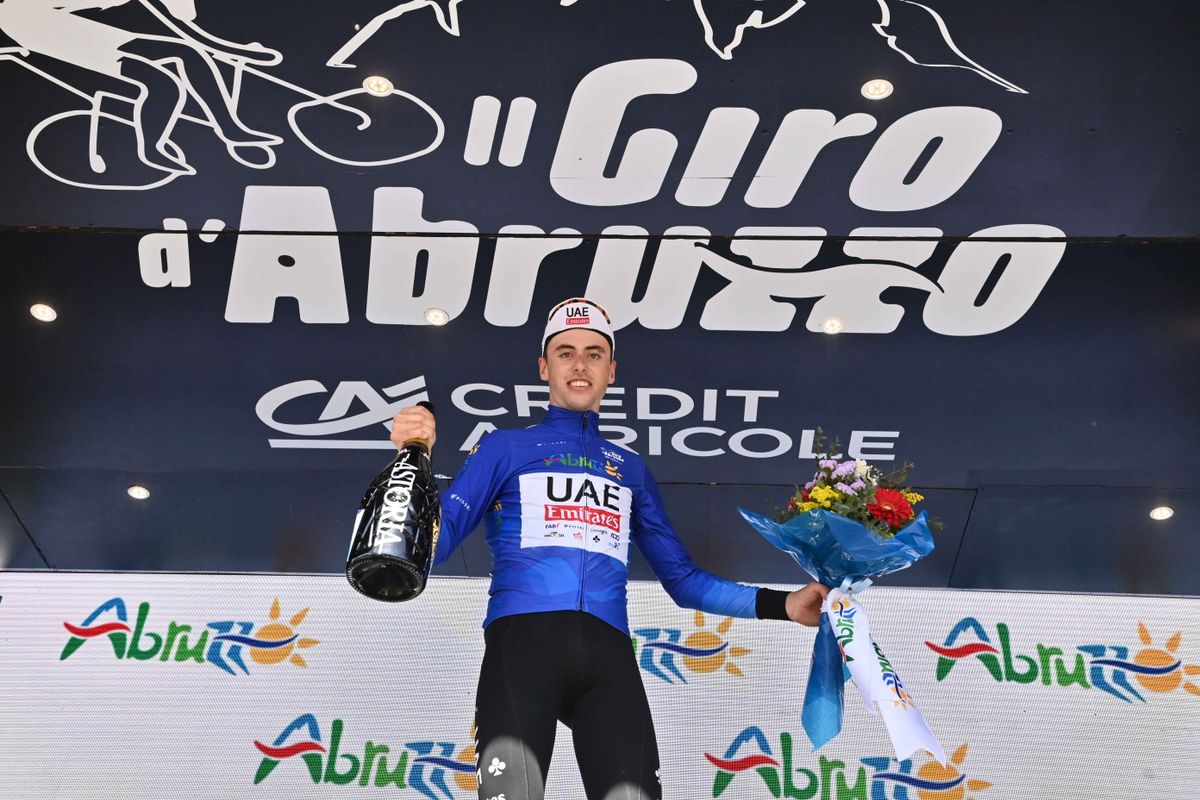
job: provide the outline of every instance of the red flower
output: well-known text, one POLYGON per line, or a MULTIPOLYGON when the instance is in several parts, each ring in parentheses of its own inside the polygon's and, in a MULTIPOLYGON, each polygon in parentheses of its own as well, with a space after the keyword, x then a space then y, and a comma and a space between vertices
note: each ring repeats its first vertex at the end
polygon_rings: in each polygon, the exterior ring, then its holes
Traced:
POLYGON ((800 494, 802 502, 810 502, 810 493, 807 488, 803 488, 800 490, 800 494))
POLYGON ((897 528, 914 518, 914 512, 911 505, 901 492, 892 489, 878 488, 875 494, 876 502, 866 505, 867 511, 874 517, 885 522, 892 528, 897 528))

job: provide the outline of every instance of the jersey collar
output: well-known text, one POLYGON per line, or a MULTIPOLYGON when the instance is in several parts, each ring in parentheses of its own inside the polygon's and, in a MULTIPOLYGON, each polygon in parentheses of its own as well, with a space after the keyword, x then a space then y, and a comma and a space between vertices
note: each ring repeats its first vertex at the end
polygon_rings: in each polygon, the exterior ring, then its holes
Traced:
POLYGON ((566 433, 577 433, 586 428, 592 434, 599 436, 598 426, 599 414, 591 411, 577 412, 550 404, 543 420, 543 424, 566 433))

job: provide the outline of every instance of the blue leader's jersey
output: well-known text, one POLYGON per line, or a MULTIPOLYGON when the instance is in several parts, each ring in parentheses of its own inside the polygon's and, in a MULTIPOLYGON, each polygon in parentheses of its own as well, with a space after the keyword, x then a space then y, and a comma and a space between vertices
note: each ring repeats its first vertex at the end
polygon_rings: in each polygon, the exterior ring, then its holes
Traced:
POLYGON ((442 498, 443 519, 434 564, 444 562, 483 517, 492 559, 492 582, 485 626, 497 618, 516 614, 560 610, 586 610, 627 634, 626 589, 630 541, 635 543, 673 600, 681 606, 727 616, 754 618, 757 588, 728 582, 700 569, 689 557, 668 521, 654 480, 639 455, 601 438, 595 412, 574 412, 551 405, 542 423, 523 429, 494 431, 479 442, 442 498))

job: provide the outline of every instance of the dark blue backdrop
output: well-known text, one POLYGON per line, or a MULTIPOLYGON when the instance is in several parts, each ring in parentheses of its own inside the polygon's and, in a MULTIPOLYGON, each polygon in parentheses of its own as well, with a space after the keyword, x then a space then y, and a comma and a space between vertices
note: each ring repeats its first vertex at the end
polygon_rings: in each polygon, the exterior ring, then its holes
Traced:
MULTIPOLYGON (((101 41, 71 50, 62 18, 0 17, 13 49, 0 62, 7 119, 0 137, 5 392, 0 397, 0 562, 19 567, 337 571, 359 491, 385 460, 389 406, 428 394, 439 406, 438 470, 451 475, 483 425, 516 426, 536 420, 538 319, 555 300, 587 291, 610 303, 618 317, 618 382, 606 423, 648 457, 688 544, 702 563, 735 579, 786 580, 799 576, 734 516, 738 503, 762 509, 809 476, 808 433, 818 427, 871 455, 917 461, 914 477, 947 525, 935 557, 893 580, 924 585, 1199 593, 1194 529, 1200 440, 1196 411, 1199 329, 1196 111, 1187 90, 1196 66, 1193 4, 925 3, 578 2, 432 2, 383 24, 338 68, 325 63, 389 4, 201 3, 190 26, 149 0, 75 15, 123 32, 108 72, 101 41), (161 67, 183 52, 186 105, 164 134, 174 173, 151 150, 166 118, 131 101, 148 72, 128 69, 134 51, 161 67), (245 128, 279 137, 260 149, 226 145, 199 105, 224 102, 205 64, 240 94, 235 111, 245 128), (303 101, 354 89, 369 75, 384 75, 422 102, 352 93, 343 102, 370 113, 371 128, 353 131, 350 111, 303 101), (279 51, 279 64, 240 63, 233 46, 201 48, 197 32, 279 51), (896 93, 875 103, 858 90, 872 76, 892 79, 896 93), (34 301, 54 304, 60 320, 45 326, 27 314, 34 301), (647 152, 645 129, 665 130, 674 151, 647 152), (132 481, 151 486, 152 498, 139 506, 123 494, 132 481), (449 326, 426 326, 421 311, 447 306, 449 326), (1153 524, 1145 511, 1167 501, 1178 514, 1153 524), (758 8, 775 25, 736 32, 758 8), (271 157, 270 169, 252 169, 233 157, 271 157), (836 337, 818 331, 830 316, 847 325, 836 337), (663 93, 674 72, 689 86, 663 93)), ((476 536, 452 568, 486 575, 486 548, 476 536)), ((149 82, 156 103, 177 90, 149 82)))

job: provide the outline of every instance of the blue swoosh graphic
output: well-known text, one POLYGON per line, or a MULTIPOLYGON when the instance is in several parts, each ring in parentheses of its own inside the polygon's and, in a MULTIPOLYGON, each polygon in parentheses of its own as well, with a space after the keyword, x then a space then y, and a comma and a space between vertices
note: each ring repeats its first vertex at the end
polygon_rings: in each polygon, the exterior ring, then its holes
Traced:
POLYGON ((1141 665, 1129 662, 1112 659, 1094 659, 1091 664, 1109 666, 1138 674, 1147 675, 1164 675, 1175 671, 1180 668, 1182 662, 1178 661, 1171 665, 1160 667, 1156 667, 1141 665))
POLYGON ((464 773, 473 773, 477 770, 474 765, 445 758, 433 756, 421 756, 414 759, 414 763, 426 763, 464 773))
POLYGON ((722 643, 719 647, 704 649, 692 648, 681 645, 663 642, 649 642, 644 645, 645 648, 655 648, 664 650, 690 657, 708 657, 719 653, 723 651, 729 646, 728 642, 722 643))
POLYGON ((290 644, 299 638, 299 634, 294 634, 289 638, 282 640, 263 640, 252 637, 235 634, 218 634, 213 641, 226 641, 244 645, 258 649, 276 649, 290 644))
POLYGON ((957 787, 966 780, 966 775, 960 775, 950 781, 931 781, 907 775, 896 773, 878 773, 874 776, 875 780, 888 780, 908 786, 931 791, 945 791, 957 787))

